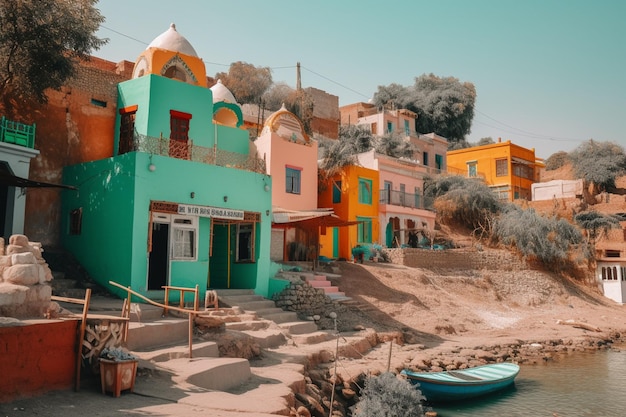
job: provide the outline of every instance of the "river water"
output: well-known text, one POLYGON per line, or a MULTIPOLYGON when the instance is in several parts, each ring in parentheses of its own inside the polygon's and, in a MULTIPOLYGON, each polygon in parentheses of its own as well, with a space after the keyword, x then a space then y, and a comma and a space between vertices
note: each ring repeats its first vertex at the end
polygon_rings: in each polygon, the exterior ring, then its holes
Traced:
POLYGON ((481 399, 449 405, 433 405, 432 410, 437 412, 438 417, 578 417, 619 417, 626 416, 626 351, 599 351, 591 353, 577 353, 561 357, 557 360, 537 365, 523 365, 513 387, 502 392, 481 399))

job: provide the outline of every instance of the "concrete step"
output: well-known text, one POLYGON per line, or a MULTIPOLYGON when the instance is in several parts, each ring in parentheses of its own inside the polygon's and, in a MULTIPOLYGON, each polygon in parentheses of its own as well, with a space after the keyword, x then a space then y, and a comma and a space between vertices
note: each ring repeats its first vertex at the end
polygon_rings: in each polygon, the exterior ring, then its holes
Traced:
POLYGON ((161 308, 150 304, 144 303, 131 303, 130 312, 130 318, 131 322, 146 322, 150 321, 161 320, 164 316, 164 310, 161 308))
POLYGON ((251 337, 262 348, 269 349, 276 348, 285 344, 287 340, 284 333, 278 328, 269 328, 262 330, 246 330, 241 332, 251 337))
POLYGON ((130 322, 127 344, 127 348, 132 351, 146 351, 161 346, 168 346, 176 344, 187 344, 189 339, 189 323, 188 319, 162 318, 164 319, 147 322, 130 322))
POLYGON ((290 312, 281 310, 281 312, 261 315, 265 319, 270 320, 278 324, 289 322, 297 321, 299 316, 294 312, 290 312))
MULTIPOLYGON (((154 362, 164 362, 180 358, 189 358, 189 348, 188 343, 184 345, 177 344, 172 346, 143 351, 133 351, 133 354, 143 360, 154 362)), ((219 357, 219 349, 216 342, 208 341, 199 342, 193 341, 192 344, 192 358, 207 357, 211 357, 215 358, 219 357)))
POLYGON ((297 321, 295 322, 286 322, 278 324, 280 328, 292 335, 297 335, 316 332, 318 328, 314 321, 297 321))
POLYGON ((233 322, 225 323, 226 330, 236 330, 240 331, 253 330, 261 330, 266 329, 270 327, 271 321, 267 320, 246 320, 248 321, 233 322))
POLYGON ((216 291, 219 297, 226 296, 224 297, 231 296, 235 296, 246 295, 255 294, 253 289, 219 289, 214 291, 216 291))
POLYGON ((328 341, 334 339, 337 335, 332 331, 317 331, 317 332, 299 335, 292 336, 293 342, 297 345, 307 345, 316 344, 328 341))
POLYGON ((309 282, 316 281, 326 281, 327 279, 328 278, 324 275, 312 274, 303 274, 302 277, 307 281, 311 281, 309 282))
MULTIPOLYGON (((159 365, 164 369, 169 370, 176 375, 182 375, 185 382, 207 390, 226 391, 241 385, 249 380, 252 376, 249 361, 241 358, 181 358, 172 360, 159 365)), ((149 392, 145 392, 146 395, 154 395, 149 392)), ((140 395, 145 393, 138 392, 140 395)))
POLYGON ((262 300, 265 300, 262 296, 254 294, 247 294, 245 295, 223 296, 218 296, 223 303, 239 305, 239 303, 244 303, 262 300))
POLYGON ((236 305, 246 311, 255 311, 257 312, 264 309, 272 308, 276 308, 275 302, 270 300, 262 299, 258 301, 250 301, 236 305))
POLYGON ((311 281, 307 281, 312 287, 317 288, 331 287, 332 285, 333 284, 329 281, 323 280, 309 280, 311 281))

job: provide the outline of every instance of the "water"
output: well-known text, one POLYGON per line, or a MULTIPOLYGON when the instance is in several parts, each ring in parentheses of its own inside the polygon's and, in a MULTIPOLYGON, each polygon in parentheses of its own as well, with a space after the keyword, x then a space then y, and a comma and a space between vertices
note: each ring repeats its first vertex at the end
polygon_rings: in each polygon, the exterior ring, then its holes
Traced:
POLYGON ((431 408, 437 412, 438 417, 596 417, 626 417, 626 352, 602 351, 591 353, 582 353, 565 356, 558 360, 538 365, 522 365, 514 386, 500 393, 471 401, 450 405, 435 405, 431 408))

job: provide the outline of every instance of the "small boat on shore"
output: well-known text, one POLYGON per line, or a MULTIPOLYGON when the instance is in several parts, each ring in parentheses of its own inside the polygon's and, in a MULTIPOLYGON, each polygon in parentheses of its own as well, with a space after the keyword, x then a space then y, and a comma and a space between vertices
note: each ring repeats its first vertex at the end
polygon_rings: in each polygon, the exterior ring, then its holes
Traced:
POLYGON ((473 398, 501 390, 513 384, 520 369, 518 365, 511 363, 496 363, 461 370, 437 372, 413 372, 409 370, 404 370, 400 373, 420 390, 427 400, 432 402, 455 401, 473 398))

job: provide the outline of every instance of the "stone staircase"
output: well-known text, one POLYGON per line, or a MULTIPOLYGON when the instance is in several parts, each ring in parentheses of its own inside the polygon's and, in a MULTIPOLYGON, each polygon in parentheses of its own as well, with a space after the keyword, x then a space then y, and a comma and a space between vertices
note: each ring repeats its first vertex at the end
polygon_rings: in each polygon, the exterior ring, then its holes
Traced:
POLYGON ((297 344, 310 344, 323 342, 333 338, 332 332, 319 331, 314 321, 301 321, 295 312, 285 311, 277 307, 274 302, 254 293, 254 290, 225 289, 217 290, 220 306, 224 305, 233 308, 237 307, 259 319, 245 322, 226 323, 226 329, 237 330, 247 334, 257 341, 263 348, 275 348, 286 343, 288 339, 297 344))

